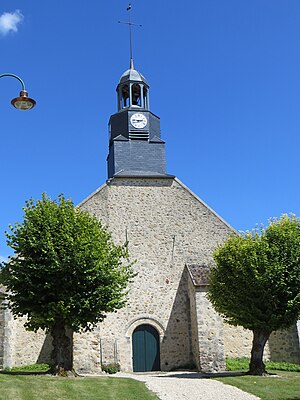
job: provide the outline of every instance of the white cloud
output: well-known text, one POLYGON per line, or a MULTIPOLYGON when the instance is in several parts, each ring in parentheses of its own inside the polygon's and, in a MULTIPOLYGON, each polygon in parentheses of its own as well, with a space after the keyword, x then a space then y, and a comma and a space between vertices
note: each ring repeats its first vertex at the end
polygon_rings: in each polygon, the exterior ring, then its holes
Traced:
POLYGON ((11 32, 17 32, 18 30, 18 25, 23 21, 24 17, 22 13, 18 9, 13 12, 4 12, 4 13, 0 15, 0 34, 4 36, 11 32))

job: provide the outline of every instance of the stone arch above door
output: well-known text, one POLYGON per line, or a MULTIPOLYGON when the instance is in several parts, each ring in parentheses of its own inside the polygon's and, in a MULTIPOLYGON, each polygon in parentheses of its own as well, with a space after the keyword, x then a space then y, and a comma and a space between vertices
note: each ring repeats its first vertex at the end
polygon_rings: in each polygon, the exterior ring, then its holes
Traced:
POLYGON ((131 366, 130 370, 133 371, 134 369, 133 360, 134 362, 133 345, 133 335, 136 329, 141 326, 143 325, 147 325, 151 327, 156 330, 158 337, 158 346, 159 352, 158 356, 159 360, 159 367, 155 366, 160 369, 161 357, 161 344, 163 340, 165 334, 165 330, 163 326, 160 322, 153 318, 150 318, 146 316, 142 316, 137 318, 136 318, 129 323, 125 328, 125 336, 127 340, 127 343, 130 344, 131 362, 131 366))
POLYGON ((139 325, 146 324, 152 325, 158 332, 159 333, 160 341, 161 341, 165 334, 165 329, 161 323, 157 320, 153 318, 145 317, 140 317, 133 320, 127 325, 126 330, 125 336, 128 338, 131 338, 134 331, 139 325))

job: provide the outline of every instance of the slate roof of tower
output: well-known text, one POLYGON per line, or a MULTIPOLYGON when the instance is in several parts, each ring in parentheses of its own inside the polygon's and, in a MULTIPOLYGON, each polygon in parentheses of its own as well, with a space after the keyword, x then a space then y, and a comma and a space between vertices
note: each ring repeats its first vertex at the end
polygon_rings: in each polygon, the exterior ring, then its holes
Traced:
POLYGON ((132 68, 126 70, 121 77, 119 83, 123 83, 128 81, 132 81, 143 82, 147 84, 148 85, 147 81, 143 75, 138 71, 132 68))

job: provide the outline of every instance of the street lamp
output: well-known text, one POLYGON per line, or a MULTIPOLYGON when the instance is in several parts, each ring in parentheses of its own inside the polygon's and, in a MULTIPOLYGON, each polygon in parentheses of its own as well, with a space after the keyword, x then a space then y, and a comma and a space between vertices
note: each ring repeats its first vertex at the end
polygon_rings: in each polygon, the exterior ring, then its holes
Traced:
POLYGON ((15 74, 7 73, 3 73, 5 74, 0 74, 0 78, 8 76, 8 77, 12 77, 16 79, 21 83, 22 89, 20 92, 20 96, 15 98, 11 100, 11 104, 16 108, 20 110, 29 110, 33 108, 36 104, 35 100, 32 99, 28 97, 28 93, 25 89, 25 85, 22 79, 16 75, 15 74))

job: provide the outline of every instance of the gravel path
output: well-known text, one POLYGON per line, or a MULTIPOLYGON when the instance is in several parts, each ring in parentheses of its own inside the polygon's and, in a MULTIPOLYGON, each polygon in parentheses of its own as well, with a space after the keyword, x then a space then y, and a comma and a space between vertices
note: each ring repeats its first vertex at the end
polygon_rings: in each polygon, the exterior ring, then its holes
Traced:
POLYGON ((115 377, 126 377, 145 382, 146 386, 153 392, 156 393, 161 400, 256 400, 260 398, 244 392, 239 389, 232 386, 226 385, 218 381, 211 379, 203 378, 202 374, 190 372, 178 372, 176 373, 159 373, 141 374, 117 373, 115 377))

